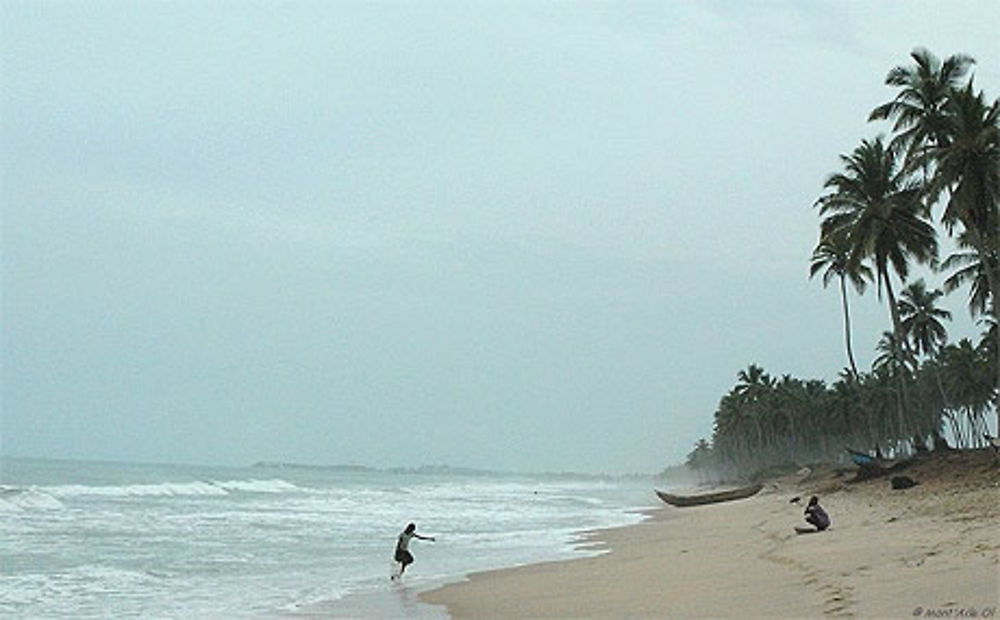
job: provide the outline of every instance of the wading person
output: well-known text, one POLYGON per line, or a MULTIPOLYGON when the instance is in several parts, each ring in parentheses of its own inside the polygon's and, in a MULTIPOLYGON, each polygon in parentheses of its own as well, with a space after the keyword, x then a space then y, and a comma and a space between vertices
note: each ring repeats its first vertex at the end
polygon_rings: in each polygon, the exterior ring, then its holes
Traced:
POLYGON ((413 538, 434 542, 436 538, 432 537, 419 535, 416 531, 416 525, 411 522, 398 537, 394 555, 395 561, 400 563, 400 568, 399 573, 391 576, 392 579, 396 579, 401 578, 406 569, 409 564, 413 563, 414 559, 412 555, 409 551, 409 544, 413 538))

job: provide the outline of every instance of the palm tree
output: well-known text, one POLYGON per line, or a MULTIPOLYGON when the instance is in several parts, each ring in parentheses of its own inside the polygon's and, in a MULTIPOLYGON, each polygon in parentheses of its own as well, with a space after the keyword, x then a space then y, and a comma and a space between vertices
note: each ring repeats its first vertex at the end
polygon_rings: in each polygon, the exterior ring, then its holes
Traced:
POLYGON ((774 379, 759 366, 751 363, 746 370, 739 371, 737 375, 738 382, 733 391, 737 400, 737 405, 743 416, 748 417, 753 423, 756 433, 758 447, 762 447, 764 442, 764 414, 760 406, 766 396, 774 386, 774 379))
MULTIPOLYGON (((988 308, 994 321, 1000 321, 1000 303, 996 300, 1000 290, 1000 99, 987 104, 982 93, 974 93, 971 82, 965 88, 952 91, 947 107, 942 141, 923 150, 922 158, 933 162, 935 168, 927 192, 934 199, 946 191, 948 195, 942 219, 950 233, 958 223, 962 228, 962 242, 973 248, 978 255, 991 303, 988 308)), ((998 424, 1000 428, 1000 364, 995 379, 996 394, 994 403, 998 424)))
POLYGON ((831 387, 831 397, 832 401, 831 412, 832 419, 831 424, 836 433, 842 436, 848 445, 861 441, 866 445, 877 443, 878 439, 875 426, 874 416, 863 407, 862 382, 866 375, 857 376, 847 373, 841 373, 836 381, 831 387))
MULTIPOLYGON (((888 356, 896 360, 885 364, 882 356, 876 358, 871 372, 862 375, 860 390, 876 451, 881 447, 892 448, 894 443, 907 436, 907 431, 903 414, 902 399, 906 379, 903 373, 893 369, 900 367, 901 363, 896 356, 900 349, 887 340, 882 346, 888 345, 888 356)), ((885 337, 892 338, 891 332, 885 332, 885 337)))
MULTIPOLYGON (((952 272, 950 276, 944 280, 942 287, 945 293, 949 294, 969 283, 969 300, 968 304, 970 312, 973 317, 989 314, 989 306, 990 289, 987 279, 985 266, 978 252, 974 249, 970 240, 970 235, 966 230, 957 236, 956 240, 959 250, 946 258, 939 266, 939 270, 943 272, 952 272)), ((993 260, 1000 260, 1000 256, 995 256, 993 260)))
POLYGON ((970 447, 978 445, 986 428, 984 414, 988 407, 993 391, 989 363, 984 357, 984 347, 974 347, 969 339, 963 339, 955 345, 950 345, 943 348, 939 355, 945 382, 958 407, 964 411, 966 416, 965 433, 959 428, 954 429, 960 441, 970 447))
POLYGON ((951 92, 941 138, 937 144, 928 146, 921 150, 920 160, 934 162, 935 172, 929 184, 928 191, 935 198, 947 190, 949 196, 941 219, 950 230, 957 223, 961 223, 966 231, 982 236, 984 241, 996 236, 999 229, 997 206, 1000 201, 1000 99, 987 104, 982 92, 974 93, 971 81, 966 87, 951 92))
POLYGON ((882 372, 890 374, 894 376, 901 374, 906 367, 907 359, 902 353, 902 348, 899 344, 893 332, 885 330, 876 345, 876 355, 872 363, 872 370, 875 372, 882 372))
MULTIPOLYGON (((824 186, 831 191, 816 202, 825 218, 820 227, 824 236, 842 233, 847 235, 851 245, 849 267, 853 268, 870 258, 874 263, 879 294, 885 290, 893 331, 892 346, 900 347, 895 356, 904 360, 911 356, 905 339, 890 276, 890 266, 902 282, 906 282, 911 258, 921 262, 933 262, 937 253, 936 233, 931 224, 926 220, 920 199, 920 188, 906 179, 905 174, 900 171, 895 153, 883 145, 882 137, 864 141, 849 155, 840 155, 846 171, 831 175, 824 186)), ((907 401, 905 378, 900 374, 900 398, 896 401, 900 430, 904 428, 904 411, 907 401)))
POLYGON ((863 263, 857 263, 852 269, 850 258, 850 240, 845 231, 840 231, 822 237, 813 252, 810 267, 810 278, 823 271, 822 281, 824 289, 835 276, 839 279, 844 318, 845 341, 848 360, 854 376, 859 376, 852 349, 851 327, 846 285, 848 278, 859 294, 863 293, 868 280, 872 279, 871 269, 863 263))
POLYGON ((699 439, 694 448, 687 456, 686 465, 693 470, 707 470, 713 465, 714 457, 712 447, 705 439, 699 439))
POLYGON ((739 404, 739 398, 734 388, 721 398, 715 417, 715 425, 712 441, 713 448, 717 453, 717 462, 725 464, 738 471, 747 469, 754 454, 750 445, 751 430, 755 430, 758 437, 760 433, 755 420, 750 416, 748 411, 739 404))
POLYGON ((755 364, 751 364, 744 370, 740 370, 737 374, 737 379, 738 383, 735 387, 735 393, 741 398, 744 403, 752 403, 760 400, 773 386, 775 382, 773 378, 761 367, 755 364))
MULTIPOLYGON (((951 320, 951 313, 936 306, 936 301, 945 294, 937 289, 928 291, 922 278, 912 283, 902 291, 899 303, 899 310, 905 335, 917 353, 932 356, 947 340, 947 331, 941 321, 951 320)), ((933 376, 943 407, 950 408, 950 402, 942 380, 939 365, 935 363, 925 363, 921 369, 924 376, 933 376)), ((928 406, 929 398, 920 398, 924 405, 928 406)))
POLYGON ((947 339, 947 331, 941 321, 951 319, 951 313, 936 306, 936 301, 945 294, 937 289, 928 291, 922 278, 905 287, 901 293, 899 304, 899 312, 904 333, 918 354, 932 355, 947 339))
POLYGON ((890 70, 885 80, 886 84, 901 89, 893 100, 874 109, 869 116, 869 121, 890 119, 894 121, 893 129, 895 136, 891 143, 892 148, 901 151, 908 160, 914 151, 929 143, 938 143, 944 130, 945 109, 951 90, 959 86, 961 81, 975 61, 967 55, 953 55, 942 62, 925 48, 916 48, 910 53, 915 65, 907 67, 897 66, 890 70))

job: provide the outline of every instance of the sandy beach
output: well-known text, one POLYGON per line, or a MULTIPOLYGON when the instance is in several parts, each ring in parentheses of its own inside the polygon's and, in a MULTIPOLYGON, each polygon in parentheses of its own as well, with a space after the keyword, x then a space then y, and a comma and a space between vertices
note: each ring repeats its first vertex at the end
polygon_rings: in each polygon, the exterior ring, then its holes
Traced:
POLYGON ((1000 467, 987 452, 938 454, 918 460, 903 473, 920 483, 906 490, 892 490, 887 477, 850 484, 851 473, 826 469, 770 481, 758 496, 729 503, 686 508, 663 507, 650 511, 650 519, 636 526, 590 533, 587 543, 608 550, 602 556, 475 574, 466 581, 421 594, 421 602, 445 606, 452 617, 817 617, 826 615, 872 617, 996 617, 1000 612, 1000 467), (830 530, 819 534, 795 535, 792 525, 801 524, 803 507, 789 502, 793 496, 807 497, 817 493, 834 522, 830 530))

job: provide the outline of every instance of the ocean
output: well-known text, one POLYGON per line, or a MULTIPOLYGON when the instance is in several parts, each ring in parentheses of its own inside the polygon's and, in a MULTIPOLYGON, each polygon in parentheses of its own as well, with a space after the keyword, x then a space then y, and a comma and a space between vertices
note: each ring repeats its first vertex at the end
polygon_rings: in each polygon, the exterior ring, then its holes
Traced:
POLYGON ((445 617, 443 610, 417 605, 415 593, 477 571, 599 553, 578 546, 581 531, 636 523, 644 518, 635 511, 655 505, 651 479, 488 473, 436 468, 392 471, 265 464, 240 468, 19 459, 0 460, 0 617, 42 617, 269 618, 348 615, 445 617), (416 560, 399 584, 389 581, 395 537, 412 520, 421 534, 436 537, 436 542, 414 540, 411 548, 416 560))

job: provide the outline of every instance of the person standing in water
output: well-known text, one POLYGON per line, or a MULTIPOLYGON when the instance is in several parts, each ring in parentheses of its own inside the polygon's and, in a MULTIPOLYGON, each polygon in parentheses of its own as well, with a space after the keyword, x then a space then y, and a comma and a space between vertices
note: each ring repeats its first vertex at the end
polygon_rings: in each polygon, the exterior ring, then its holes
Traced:
POLYGON ((398 537, 394 555, 395 561, 400 563, 400 569, 398 575, 393 575, 391 579, 396 579, 401 578, 406 569, 409 564, 413 563, 414 559, 409 550, 410 541, 414 538, 434 542, 436 538, 428 536, 423 536, 417 533, 415 523, 410 522, 398 537))

